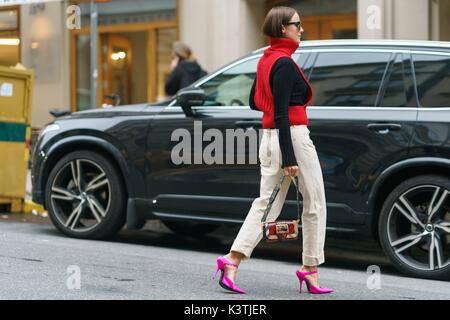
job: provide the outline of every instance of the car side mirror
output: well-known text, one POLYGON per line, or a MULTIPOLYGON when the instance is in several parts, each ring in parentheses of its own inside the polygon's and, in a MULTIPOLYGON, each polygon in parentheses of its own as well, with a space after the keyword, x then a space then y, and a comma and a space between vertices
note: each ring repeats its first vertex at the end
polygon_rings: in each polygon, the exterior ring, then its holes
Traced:
POLYGON ((176 98, 176 103, 181 106, 183 110, 187 116, 194 116, 195 112, 192 110, 192 106, 202 106, 205 101, 205 95, 204 90, 199 88, 193 87, 189 87, 181 90, 177 93, 176 98))
POLYGON ((67 110, 53 109, 52 109, 48 112, 55 118, 56 118, 64 116, 71 114, 71 112, 67 110))

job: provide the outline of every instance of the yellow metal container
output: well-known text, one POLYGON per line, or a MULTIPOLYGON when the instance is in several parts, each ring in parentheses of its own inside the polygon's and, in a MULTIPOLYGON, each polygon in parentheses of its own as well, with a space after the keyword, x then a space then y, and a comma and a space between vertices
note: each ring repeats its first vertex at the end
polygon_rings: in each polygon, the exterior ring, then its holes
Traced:
POLYGON ((33 71, 12 67, 0 67, 0 173, 0 205, 6 204, 10 212, 23 212, 26 189, 26 179, 27 175, 30 146, 31 128, 31 107, 33 83, 33 71))

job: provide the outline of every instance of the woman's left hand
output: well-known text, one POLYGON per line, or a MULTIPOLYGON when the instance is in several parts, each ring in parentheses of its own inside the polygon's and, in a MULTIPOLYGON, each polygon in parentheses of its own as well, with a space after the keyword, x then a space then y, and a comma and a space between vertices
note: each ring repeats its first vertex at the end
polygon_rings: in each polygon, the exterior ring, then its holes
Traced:
POLYGON ((298 166, 291 166, 287 167, 284 167, 284 172, 285 176, 296 176, 298 174, 299 170, 298 166))

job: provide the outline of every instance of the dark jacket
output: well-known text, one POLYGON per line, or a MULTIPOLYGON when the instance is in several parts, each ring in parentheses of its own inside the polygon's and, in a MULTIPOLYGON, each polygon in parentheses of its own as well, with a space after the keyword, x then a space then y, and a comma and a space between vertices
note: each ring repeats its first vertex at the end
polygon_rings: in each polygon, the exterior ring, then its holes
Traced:
POLYGON ((176 67, 169 76, 166 81, 165 90, 167 95, 173 95, 177 93, 181 89, 186 87, 190 85, 200 78, 207 74, 201 67, 197 62, 180 61, 176 67))

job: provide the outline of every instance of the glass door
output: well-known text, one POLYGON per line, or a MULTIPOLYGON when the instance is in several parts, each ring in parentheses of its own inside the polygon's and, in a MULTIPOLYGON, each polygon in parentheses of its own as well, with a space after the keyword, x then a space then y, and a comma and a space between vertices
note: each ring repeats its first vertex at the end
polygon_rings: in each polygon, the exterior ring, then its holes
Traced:
POLYGON ((105 42, 105 54, 103 58, 105 70, 104 69, 103 94, 103 103, 111 105, 121 105, 130 104, 131 98, 131 85, 132 47, 130 39, 126 36, 113 34, 108 34, 104 36, 105 42))

